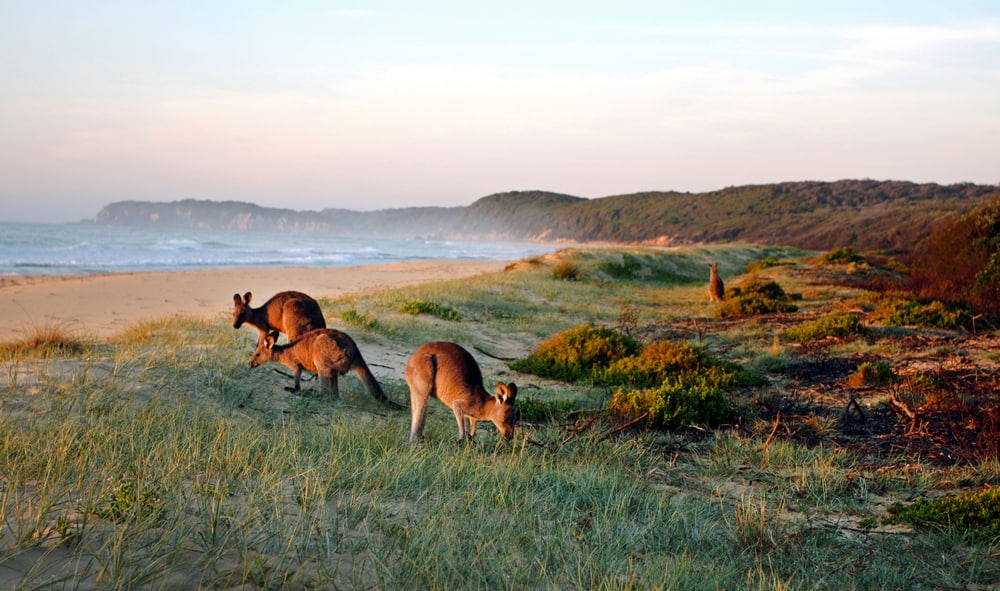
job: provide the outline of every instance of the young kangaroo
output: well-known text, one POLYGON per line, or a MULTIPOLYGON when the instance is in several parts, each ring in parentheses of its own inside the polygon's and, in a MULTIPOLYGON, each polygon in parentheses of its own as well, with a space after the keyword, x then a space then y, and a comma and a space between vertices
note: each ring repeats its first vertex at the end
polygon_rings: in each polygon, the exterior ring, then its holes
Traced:
POLYGON ((428 399, 433 396, 453 410, 459 428, 459 443, 473 439, 477 420, 491 420, 503 438, 510 438, 518 418, 514 403, 518 387, 513 383, 508 384, 498 383, 494 397, 489 395, 484 387, 480 368, 470 353, 457 344, 448 342, 432 342, 421 345, 405 365, 405 378, 410 390, 411 412, 412 419, 409 440, 412 444, 420 439, 424 427, 428 399))
POLYGON ((314 329, 326 327, 326 323, 318 303, 311 297, 303 293, 294 291, 284 291, 275 295, 259 308, 250 307, 252 293, 248 291, 242 298, 238 293, 234 295, 234 328, 238 329, 245 323, 257 329, 262 340, 269 331, 276 331, 286 333, 289 342, 314 329))
POLYGON ((299 391, 299 380, 303 369, 316 374, 320 377, 321 391, 335 396, 339 395, 338 376, 353 370, 373 397, 387 405, 398 409, 403 407, 388 399, 364 360, 353 339, 345 333, 332 329, 323 328, 310 331, 285 345, 275 344, 278 336, 277 331, 272 331, 259 340, 250 363, 252 368, 268 362, 276 362, 285 365, 294 372, 295 386, 288 391, 299 391))
POLYGON ((722 301, 724 297, 724 284, 717 271, 717 267, 718 263, 714 263, 710 265, 710 277, 708 289, 710 298, 711 301, 716 302, 722 301))

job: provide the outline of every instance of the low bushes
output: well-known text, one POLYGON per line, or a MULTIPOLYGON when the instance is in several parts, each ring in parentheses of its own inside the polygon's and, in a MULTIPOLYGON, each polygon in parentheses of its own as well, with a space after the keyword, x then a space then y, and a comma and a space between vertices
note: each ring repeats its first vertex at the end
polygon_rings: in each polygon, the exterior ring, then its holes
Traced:
POLYGON ((934 499, 920 499, 909 505, 894 503, 887 507, 890 522, 907 523, 926 529, 946 530, 951 528, 970 533, 977 539, 987 540, 1000 538, 1000 488, 989 488, 979 491, 948 498, 934 499))
POLYGON ((609 328, 582 325, 561 332, 543 342, 525 359, 512 362, 511 368, 518 371, 569 382, 588 381, 599 382, 601 372, 615 360, 635 355, 640 349, 635 340, 609 328))
POLYGON ((725 396, 726 391, 737 387, 764 383, 761 378, 733 364, 713 358, 702 349, 686 343, 658 341, 640 348, 633 339, 607 328, 584 325, 563 332, 540 344, 527 358, 510 364, 515 370, 570 382, 587 381, 615 388, 608 407, 611 412, 630 419, 644 417, 650 427, 681 428, 696 424, 717 425, 733 417, 736 410, 725 396))
POLYGON ((798 307, 791 302, 793 298, 784 291, 779 284, 771 280, 752 278, 741 285, 727 290, 726 298, 715 311, 715 316, 719 318, 748 316, 772 313, 784 313, 797 311, 798 307))
POLYGON ((817 340, 829 337, 846 338, 860 335, 864 333, 864 328, 856 316, 846 313, 839 313, 822 317, 810 322, 787 329, 783 334, 788 340, 801 343, 817 340))
POLYGON ((873 318, 887 325, 898 326, 919 326, 933 328, 953 329, 960 326, 960 312, 951 309, 943 303, 939 301, 922 302, 915 299, 886 298, 880 302, 878 308, 873 315, 873 318))

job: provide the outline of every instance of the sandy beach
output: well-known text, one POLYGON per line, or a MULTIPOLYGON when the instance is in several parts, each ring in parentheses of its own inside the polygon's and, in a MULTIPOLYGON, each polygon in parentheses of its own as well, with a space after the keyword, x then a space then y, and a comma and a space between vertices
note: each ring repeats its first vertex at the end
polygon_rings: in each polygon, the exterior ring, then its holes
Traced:
POLYGON ((317 298, 331 297, 377 289, 479 275, 503 270, 510 262, 433 259, 381 265, 319 268, 311 267, 251 268, 109 274, 86 276, 33 276, 0 278, 0 340, 14 340, 43 327, 59 326, 75 334, 97 339, 107 338, 137 321, 174 315, 192 316, 223 321, 232 318, 233 294, 251 291, 254 295, 254 305, 260 305, 275 293, 286 290, 302 291, 317 298))

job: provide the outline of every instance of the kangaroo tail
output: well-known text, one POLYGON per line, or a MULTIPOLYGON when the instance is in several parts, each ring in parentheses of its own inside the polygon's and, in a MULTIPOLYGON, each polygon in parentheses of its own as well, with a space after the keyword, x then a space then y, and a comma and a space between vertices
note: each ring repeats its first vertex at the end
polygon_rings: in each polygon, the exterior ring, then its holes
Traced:
POLYGON ((392 408, 397 409, 404 409, 405 407, 389 399, 385 394, 381 386, 366 364, 362 363, 354 368, 356 374, 362 382, 367 390, 375 399, 392 408))
POLYGON ((426 357, 428 358, 430 365, 430 386, 429 397, 437 397, 436 390, 437 359, 437 354, 427 354, 426 357))

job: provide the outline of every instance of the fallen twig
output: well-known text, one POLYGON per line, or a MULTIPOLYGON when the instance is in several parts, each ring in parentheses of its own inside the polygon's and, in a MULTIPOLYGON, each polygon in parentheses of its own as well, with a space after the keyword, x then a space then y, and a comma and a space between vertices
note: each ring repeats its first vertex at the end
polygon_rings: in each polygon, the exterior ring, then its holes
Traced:
POLYGON ((763 445, 763 450, 766 454, 770 443, 775 435, 779 425, 781 417, 780 411, 776 414, 776 418, 772 429, 769 435, 765 441, 763 445))
POLYGON ((590 428, 594 423, 598 417, 600 413, 594 413, 586 424, 582 426, 578 426, 574 425, 574 429, 572 433, 564 440, 557 446, 557 448, 564 445, 576 437, 580 433, 590 428))
POLYGON ((601 442, 618 433, 640 422, 648 417, 649 412, 647 411, 633 420, 610 431, 598 439, 597 442, 601 442))

